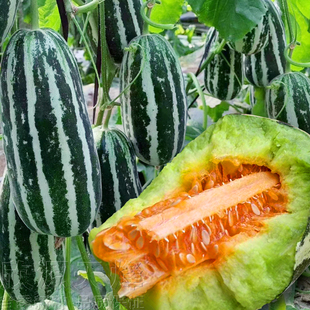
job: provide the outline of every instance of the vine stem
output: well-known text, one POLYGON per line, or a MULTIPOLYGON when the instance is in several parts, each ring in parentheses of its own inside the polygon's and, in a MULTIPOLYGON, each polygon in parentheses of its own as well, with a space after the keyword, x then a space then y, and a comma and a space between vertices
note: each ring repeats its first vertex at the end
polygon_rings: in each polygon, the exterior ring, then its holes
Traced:
POLYGON ((194 84, 200 97, 202 101, 203 107, 203 112, 204 116, 203 121, 203 128, 206 129, 207 127, 207 123, 208 123, 207 119, 208 115, 208 106, 206 103, 205 96, 197 78, 196 75, 191 72, 187 75, 190 77, 194 84))
POLYGON ((74 14, 78 14, 87 13, 92 11, 97 8, 97 6, 103 1, 98 0, 94 0, 78 7, 75 7, 73 8, 74 14))
POLYGON ((96 77, 98 80, 99 82, 100 80, 100 78, 97 70, 96 67, 92 54, 89 47, 82 30, 80 26, 73 13, 71 13, 71 16, 73 21, 79 32, 83 40, 87 51, 90 57, 92 65, 93 65, 96 77))
MULTIPOLYGON (((158 28, 163 29, 170 30, 175 28, 175 25, 173 24, 160 24, 152 21, 145 11, 146 8, 150 8, 154 6, 155 2, 154 0, 151 0, 147 1, 141 6, 140 13, 144 21, 144 28, 147 26, 145 24, 158 28)), ((161 3, 157 1, 156 1, 156 3, 161 3)), ((144 31, 144 29, 142 30, 144 31)))
POLYGON ((72 241, 70 237, 68 239, 67 237, 65 242, 66 258, 66 268, 64 278, 64 287, 67 304, 69 310, 75 310, 75 309, 72 298, 71 291, 71 279, 70 274, 71 270, 70 265, 71 267, 71 245, 72 241))
MULTIPOLYGON (((149 25, 144 19, 143 29, 143 33, 144 35, 149 33, 148 27, 149 25)), ((149 20, 150 19, 151 13, 153 6, 146 6, 147 9, 146 16, 149 20)))
MULTIPOLYGON (((109 96, 109 89, 113 80, 112 75, 114 78, 114 71, 113 75, 109 67, 108 62, 108 53, 106 39, 105 15, 105 7, 104 3, 100 3, 99 7, 100 25, 100 33, 101 55, 101 69, 102 91, 102 99, 100 103, 99 110, 95 126, 99 126, 102 125, 103 118, 105 110, 110 101, 109 96)), ((107 125, 109 121, 111 113, 107 113, 105 120, 105 125, 107 125)))
POLYGON ((70 16, 73 12, 73 8, 70 0, 64 0, 65 12, 66 10, 67 16, 70 16))
POLYGON ((38 29, 39 29, 39 22, 38 7, 37 0, 31 0, 31 27, 33 30, 38 29))
POLYGON ((106 310, 105 305, 104 307, 103 299, 100 293, 94 274, 91 266, 91 262, 85 248, 82 237, 81 235, 75 237, 77 242, 78 247, 82 257, 87 274, 88 278, 91 288, 93 294, 97 305, 99 310, 106 310))
POLYGON ((8 291, 4 291, 3 299, 2 301, 1 310, 9 310, 9 306, 8 308, 9 305, 10 297, 8 293, 6 292, 8 291))
MULTIPOLYGON (((289 50, 289 58, 291 59, 293 52, 294 48, 292 48, 290 47, 295 46, 296 40, 296 38, 294 34, 293 35, 293 30, 292 23, 290 17, 289 11, 288 4, 287 0, 282 0, 282 4, 286 21, 287 23, 289 35, 290 48, 289 50)), ((291 61, 290 63, 289 59, 286 65, 286 72, 291 72, 290 67, 291 61)), ((286 54, 287 52, 288 51, 283 52, 286 54)))
POLYGON ((310 67, 310 62, 306 63, 303 63, 295 61, 291 58, 290 53, 289 51, 295 48, 295 44, 288 44, 285 49, 284 51, 284 55, 287 61, 291 64, 299 67, 308 68, 310 67))

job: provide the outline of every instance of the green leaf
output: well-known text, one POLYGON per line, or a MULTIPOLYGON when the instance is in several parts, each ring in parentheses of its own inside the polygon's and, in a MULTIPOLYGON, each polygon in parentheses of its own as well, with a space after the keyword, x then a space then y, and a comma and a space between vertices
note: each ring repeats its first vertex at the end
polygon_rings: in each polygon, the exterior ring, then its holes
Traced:
MULTIPOLYGON (((107 283, 107 288, 111 287, 110 286, 110 281, 109 279, 104 273, 100 272, 94 272, 96 282, 97 282, 104 286, 105 287, 107 283)), ((88 280, 87 272, 79 270, 77 273, 79 276, 83 277, 83 278, 88 280)))
POLYGON ((228 111, 230 107, 229 103, 225 102, 227 101, 222 101, 221 103, 217 105, 213 108, 209 107, 208 110, 208 114, 212 119, 215 123, 216 122, 222 117, 224 112, 228 111))
MULTIPOLYGON (((94 271, 95 280, 106 288, 106 294, 103 300, 106 310, 119 310, 119 304, 114 297, 113 292, 109 278, 103 273, 94 271)), ((88 280, 87 272, 85 271, 78 271, 78 275, 82 276, 83 278, 88 280)))
POLYGON ((213 26, 218 30, 222 38, 228 41, 235 41, 243 38, 245 34, 255 27, 262 18, 266 11, 266 9, 262 1, 252 0, 188 0, 189 5, 191 5, 193 11, 198 17, 200 22, 204 23, 209 27, 213 26))
POLYGON ((55 0, 46 0, 44 1, 40 0, 42 6, 39 7, 39 22, 40 28, 51 28, 57 31, 60 29, 61 22, 60 17, 58 10, 57 4, 55 0))
POLYGON ((137 168, 139 173, 142 173, 144 180, 144 182, 142 182, 142 186, 147 186, 153 180, 154 176, 154 166, 152 166, 142 163, 139 159, 137 162, 137 168))
MULTIPOLYGON (((151 15, 151 20, 157 23, 164 24, 175 24, 179 19, 182 13, 182 7, 184 3, 184 0, 162 0, 160 4, 156 4, 152 10, 151 15)), ((159 33, 163 31, 163 29, 157 28, 150 26, 149 31, 153 33, 159 33)))
POLYGON ((201 125, 200 127, 198 124, 192 126, 188 125, 186 128, 186 134, 185 139, 190 142, 191 141, 198 137, 203 131, 204 133, 204 129, 201 125))

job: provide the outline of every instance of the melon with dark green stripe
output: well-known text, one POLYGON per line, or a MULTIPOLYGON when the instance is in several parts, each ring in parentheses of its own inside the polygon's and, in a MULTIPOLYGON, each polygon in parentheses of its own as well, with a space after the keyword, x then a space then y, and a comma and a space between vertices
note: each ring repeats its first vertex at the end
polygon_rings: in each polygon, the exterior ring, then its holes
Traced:
POLYGON ((28 229, 17 214, 11 196, 10 187, 8 177, 4 177, 1 187, 0 208, 0 264, 1 262, 0 277, 1 281, 5 289, 14 300, 31 304, 41 301, 49 297, 60 285, 64 272, 64 262, 65 260, 62 246, 55 250, 55 237, 47 235, 40 235, 28 229))
POLYGON ((260 87, 265 87, 270 83, 272 79, 281 74, 285 73, 286 65, 286 61, 284 55, 284 51, 286 44, 285 31, 283 22, 280 13, 271 0, 263 0, 268 10, 268 21, 269 29, 268 44, 258 53, 246 57, 245 62, 245 75, 248 81, 253 85, 260 87))
POLYGON ((279 76, 272 80, 266 92, 266 101, 268 117, 277 119, 299 128, 309 133, 310 133, 310 79, 303 74, 298 72, 291 72, 279 76))
POLYGON ((0 45, 3 43, 10 31, 14 23, 18 6, 19 4, 19 0, 1 0, 0 3, 1 8, 0 13, 0 45))
MULTIPOLYGON (((213 97, 223 100, 230 100, 236 97, 241 90, 243 83, 243 58, 242 54, 229 47, 229 44, 226 44, 220 53, 215 55, 205 69, 204 74, 204 83, 207 90, 213 97)), ((207 39, 206 48, 204 55, 204 59, 207 59, 214 48, 219 39, 219 35, 215 28, 210 28, 207 39)))
POLYGON ((36 31, 22 30, 18 31, 11 39, 4 54, 0 79, 1 87, 1 105, 4 136, 4 147, 8 163, 8 173, 12 187, 13 199, 20 216, 29 228, 39 233, 50 234, 61 237, 75 236, 84 232, 93 221, 101 200, 100 168, 83 94, 81 80, 76 62, 66 43, 59 34, 52 30, 45 29, 36 31))
POLYGON ((99 159, 102 176, 102 191, 103 193, 101 205, 95 221, 95 226, 100 226, 113 214, 117 211, 130 199, 138 197, 142 190, 139 179, 135 153, 132 144, 124 134, 119 129, 102 129, 102 127, 97 127, 93 129, 95 141, 99 159))
POLYGON ((143 21, 140 12, 141 4, 142 6, 141 0, 104 0, 105 10, 105 17, 106 37, 107 43, 110 53, 112 57, 116 63, 121 63, 124 53, 124 48, 128 46, 130 41, 136 37, 142 35, 143 21))
POLYGON ((251 55, 260 52, 262 48, 264 48, 268 42, 269 29, 268 20, 268 13, 264 14, 259 23, 249 32, 241 39, 235 42, 230 42, 229 45, 234 49, 240 53, 242 53, 246 55, 251 55))
POLYGON ((120 75, 120 90, 125 92, 122 97, 121 101, 122 105, 122 116, 125 133, 132 142, 136 153, 139 159, 148 164, 155 166, 159 166, 168 163, 181 150, 184 140, 186 124, 186 98, 184 80, 179 62, 175 53, 171 46, 161 35, 145 35, 135 38, 130 45, 130 50, 126 52, 122 63, 120 75))

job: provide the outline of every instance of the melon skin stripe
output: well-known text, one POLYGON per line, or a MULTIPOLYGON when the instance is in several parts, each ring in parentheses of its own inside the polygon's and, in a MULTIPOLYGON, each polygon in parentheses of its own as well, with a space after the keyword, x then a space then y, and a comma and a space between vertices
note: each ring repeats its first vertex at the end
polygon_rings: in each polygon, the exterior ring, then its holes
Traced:
MULTIPOLYGON (((208 92, 213 96, 221 100, 230 100, 236 97, 241 90, 243 83, 243 55, 228 46, 230 44, 226 44, 221 52, 215 55, 205 69, 204 74, 204 84, 208 92)), ((214 47, 215 42, 217 42, 219 35, 215 28, 209 28, 203 60, 207 58, 214 47)))
POLYGON ((92 131, 82 90, 81 80, 76 62, 66 43, 60 35, 53 30, 46 29, 34 31, 22 30, 18 31, 11 39, 4 54, 0 79, 1 87, 1 109, 4 133, 4 148, 8 164, 8 174, 12 187, 13 200, 22 219, 29 228, 37 232, 62 237, 75 236, 83 233, 94 220, 101 200, 100 168, 96 150, 94 144, 92 131))
POLYGON ((100 127, 93 128, 95 143, 97 149, 102 175, 102 190, 104 194, 102 197, 102 201, 94 225, 98 227, 104 223, 109 217, 125 205, 126 202, 130 199, 138 197, 142 190, 141 184, 139 180, 136 158, 132 144, 124 134, 124 133, 117 129, 103 129, 100 127))
POLYGON ((281 75, 272 80, 266 92, 266 102, 268 117, 277 119, 299 128, 309 133, 310 133, 310 79, 303 74, 298 72, 294 72, 281 75))
MULTIPOLYGON (((225 255, 215 264, 204 263, 161 281, 146 293, 133 300, 122 298, 122 303, 129 309, 134 309, 138 299, 143 304, 146 310, 196 309, 201 310, 209 309, 214 310, 222 309, 229 310, 256 310, 275 299, 305 268, 310 256, 309 243, 309 230, 306 231, 309 213, 310 189, 309 179, 310 171, 310 136, 304 132, 275 120, 248 115, 227 115, 209 128, 199 137, 187 145, 181 153, 161 171, 159 175, 142 193, 137 199, 131 200, 100 227, 92 230, 89 238, 90 244, 101 231, 114 225, 124 217, 130 217, 164 199, 168 199, 188 190, 197 174, 202 175, 207 171, 212 170, 213 165, 225 161, 231 161, 236 166, 245 163, 269 167, 270 171, 279 175, 281 184, 288 196, 287 213, 263 221, 266 229, 249 240, 227 240, 225 255)), ((108 263, 99 260, 111 281, 115 295, 120 290, 119 277, 111 272, 108 263)))
POLYGON ((124 55, 124 49, 128 46, 130 41, 136 37, 141 35, 143 26, 143 20, 140 13, 140 9, 142 4, 141 0, 104 0, 105 10, 105 16, 106 38, 108 47, 111 55, 114 60, 117 64, 120 64, 124 55))
POLYGON ((1 7, 0 14, 0 46, 4 41, 9 33, 14 23, 18 6, 19 4, 19 0, 6 0, 0 2, 1 7))
POLYGON ((9 179, 6 175, 2 182, 1 188, 0 205, 0 262, 2 267, 0 271, 0 277, 2 284, 10 297, 17 301, 32 304, 43 300, 49 297, 59 286, 62 280, 64 272, 64 260, 65 262, 63 247, 55 249, 55 238, 52 236, 38 234, 28 229, 17 214, 10 193, 9 179))
POLYGON ((120 72, 120 92, 130 85, 129 89, 125 92, 121 99, 122 109, 122 117, 125 134, 133 143, 137 157, 142 161, 153 166, 159 166, 171 161, 176 154, 181 150, 184 141, 186 125, 186 111, 187 101, 185 91, 184 79, 178 59, 170 44, 161 35, 143 35, 132 40, 130 50, 125 53, 120 72), (142 73, 138 75, 141 68, 142 66, 142 73), (137 77, 133 84, 132 82, 137 77))
POLYGON ((281 15, 271 0, 264 0, 268 10, 269 30, 268 45, 259 52, 253 55, 247 56, 245 59, 245 76, 251 84, 260 87, 265 87, 270 83, 272 79, 281 74, 285 73, 286 63, 284 55, 284 50, 286 45, 286 41, 284 25, 281 18, 281 15))

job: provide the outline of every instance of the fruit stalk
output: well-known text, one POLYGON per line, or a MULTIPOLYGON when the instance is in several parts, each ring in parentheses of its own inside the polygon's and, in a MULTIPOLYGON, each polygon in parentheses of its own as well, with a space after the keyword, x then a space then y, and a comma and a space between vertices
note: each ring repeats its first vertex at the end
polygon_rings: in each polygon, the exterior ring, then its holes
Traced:
POLYGON ((89 282, 97 305, 99 310, 106 310, 105 305, 104 307, 103 299, 101 295, 92 269, 90 260, 86 251, 84 245, 82 238, 80 235, 76 237, 76 239, 78 246, 80 252, 85 266, 89 282))
POLYGON ((37 0, 31 0, 31 28, 34 30, 39 28, 39 24, 38 7, 37 0))
POLYGON ((205 97, 202 89, 197 78, 193 73, 189 73, 188 75, 193 83, 194 83, 197 91, 202 101, 203 107, 204 116, 203 121, 203 128, 205 129, 207 128, 207 124, 208 120, 207 121, 208 113, 208 107, 206 103, 205 97))
POLYGON ((71 268, 70 270, 71 260, 71 244, 72 242, 71 237, 67 237, 65 242, 66 252, 66 266, 64 278, 64 288, 67 304, 68 309, 71 310, 75 310, 72 298, 71 291, 71 287, 70 282, 71 282, 70 278, 70 274, 71 268))

